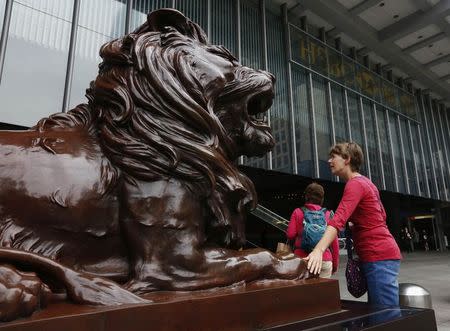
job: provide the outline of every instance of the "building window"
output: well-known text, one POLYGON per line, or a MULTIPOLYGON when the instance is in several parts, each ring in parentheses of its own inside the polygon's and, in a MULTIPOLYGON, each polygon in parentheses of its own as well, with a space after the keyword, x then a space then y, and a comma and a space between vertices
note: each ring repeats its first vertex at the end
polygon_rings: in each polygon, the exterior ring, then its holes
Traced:
POLYGON ((2 122, 26 126, 32 126, 40 119, 52 113, 61 111, 64 91, 73 6, 73 0, 27 1, 14 1, 13 6, 3 72, 2 83, 0 87, 0 99, 2 103, 2 122))
MULTIPOLYGON (((72 86, 70 93, 69 107, 72 108, 81 103, 86 103, 85 92, 89 86, 89 82, 97 77, 98 65, 101 61, 99 54, 100 47, 105 43, 121 36, 125 33, 125 26, 126 4, 122 2, 113 0, 98 0, 94 1, 88 0, 81 0, 75 52, 72 86)), ((146 16, 144 15, 140 24, 146 23, 146 16)))
POLYGON ((296 144, 297 158, 297 168, 298 174, 305 176, 312 177, 314 176, 314 164, 312 154, 312 137, 310 109, 309 94, 308 73, 303 68, 292 67, 292 78, 294 105, 294 119, 296 144))

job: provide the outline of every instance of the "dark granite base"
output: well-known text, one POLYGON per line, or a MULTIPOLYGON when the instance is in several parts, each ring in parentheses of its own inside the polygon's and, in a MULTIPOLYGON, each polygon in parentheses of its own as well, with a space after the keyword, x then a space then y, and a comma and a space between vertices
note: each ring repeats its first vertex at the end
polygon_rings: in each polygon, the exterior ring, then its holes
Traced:
POLYGON ((156 330, 180 331, 253 330, 291 331, 298 330, 425 330, 437 330, 433 310, 370 308, 367 304, 349 301, 340 301, 339 288, 337 280, 311 279, 306 281, 267 282, 229 288, 195 292, 159 292, 146 297, 155 303, 112 307, 102 307, 82 306, 65 303, 56 303, 28 318, 6 323, 0 323, 0 331, 61 331, 106 331, 131 330, 135 331, 156 330))
POLYGON ((342 300, 342 311, 329 315, 267 328, 262 329, 261 331, 296 331, 303 330, 338 331, 358 331, 362 330, 387 331, 437 331, 435 315, 433 309, 424 309, 405 307, 398 308, 376 307, 370 307, 367 303, 342 300))

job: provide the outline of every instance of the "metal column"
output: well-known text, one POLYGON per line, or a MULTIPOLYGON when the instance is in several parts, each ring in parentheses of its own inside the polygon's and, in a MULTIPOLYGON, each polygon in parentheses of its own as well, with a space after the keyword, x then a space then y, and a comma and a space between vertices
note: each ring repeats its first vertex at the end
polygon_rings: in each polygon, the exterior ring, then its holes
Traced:
MULTIPOLYGON (((266 1, 264 0, 260 0, 259 3, 260 7, 261 19, 261 23, 262 45, 262 54, 264 70, 268 71, 268 58, 267 39, 266 16, 266 9, 265 11, 266 1)), ((267 161, 267 165, 269 170, 272 170, 273 166, 272 157, 272 151, 268 151, 270 153, 266 154, 267 161)), ((268 110, 267 117, 268 124, 270 127, 271 122, 270 109, 268 110)))
MULTIPOLYGON (((422 133, 419 127, 418 128, 418 135, 421 154, 423 167, 424 168, 425 184, 425 188, 427 196, 431 198, 431 193, 430 188, 428 182, 428 175, 426 167, 426 161, 424 149, 424 141, 422 141, 426 138, 424 136, 422 140, 422 133)), ((418 109, 420 112, 423 108, 423 95, 419 91, 418 94, 420 101, 420 105, 418 102, 418 109)), ((424 126, 424 123, 420 124, 424 126)))
POLYGON ((336 138, 335 127, 334 118, 333 103, 332 98, 331 85, 330 81, 327 81, 327 92, 328 100, 330 115, 331 127, 332 145, 335 145, 336 143, 336 138))
MULTIPOLYGON (((447 148, 447 143, 444 134, 444 123, 441 114, 440 106, 438 105, 437 104, 436 111, 436 115, 438 116, 437 121, 439 125, 440 130, 442 139, 442 156, 444 159, 444 163, 442 163, 442 167, 443 175, 447 175, 447 184, 450 184, 448 181, 450 178, 450 170, 449 165, 450 167, 449 157, 447 153, 448 149, 447 148), (444 167, 446 163, 447 167, 444 167)), ((446 197, 447 201, 449 200, 449 196, 448 195, 450 188, 450 187, 446 187, 446 197)), ((444 181, 445 183, 445 179, 444 177, 444 181)))
POLYGON ((128 34, 130 31, 131 20, 132 8, 132 0, 127 0, 126 5, 126 9, 125 26, 125 32, 123 33, 128 34))
POLYGON ((379 125, 378 120, 377 111, 375 103, 373 103, 372 112, 373 110, 373 116, 375 123, 375 128, 376 132, 375 133, 376 137, 376 141, 378 149, 379 161, 380 171, 381 169, 382 189, 386 191, 386 184, 384 172, 383 158, 382 155, 381 143, 379 131, 379 125))
POLYGON ((406 159, 402 130, 403 132, 401 125, 400 117, 397 113, 396 117, 399 135, 400 143, 400 155, 402 160, 402 164, 404 175, 404 180, 406 187, 406 193, 410 195, 409 178, 408 180, 409 175, 407 169, 406 163, 406 159))
MULTIPOLYGON (((241 17, 240 4, 240 0, 236 0, 235 2, 236 6, 235 5, 236 23, 236 28, 237 48, 237 58, 240 62, 241 60, 241 17)), ((240 155, 238 162, 238 164, 243 164, 244 162, 244 157, 240 155)))
POLYGON ((437 132, 437 124, 434 117, 434 108, 436 108, 432 106, 437 104, 432 102, 430 98, 430 107, 431 123, 433 128, 434 140, 436 143, 436 147, 437 157, 438 167, 441 177, 442 184, 444 188, 444 194, 443 198, 441 195, 441 200, 448 200, 447 189, 447 184, 445 183, 444 172, 444 168, 443 170, 444 163, 438 150, 443 148, 439 148, 440 144, 439 139, 437 132))
MULTIPOLYGON (((332 145, 335 145, 336 143, 336 133, 334 120, 334 116, 333 103, 331 87, 331 82, 329 81, 327 81, 327 92, 328 98, 331 126, 332 145)), ((337 181, 338 181, 338 177, 334 175, 333 176, 334 180, 337 181)))
MULTIPOLYGON (((434 157, 433 156, 433 151, 431 141, 429 125, 428 126, 429 121, 427 120, 427 116, 423 98, 422 97, 423 109, 423 116, 425 124, 425 132, 427 136, 428 147, 431 153, 431 169, 432 175, 434 179, 434 184, 438 200, 440 198, 439 185, 438 187, 437 181, 437 177, 434 157)), ((431 98, 427 97, 430 108, 430 112, 431 110, 431 98)))
POLYGON ((12 12, 13 2, 13 0, 6 0, 5 8, 4 21, 3 19, 2 31, 0 41, 0 83, 1 83, 4 65, 6 50, 9 31, 12 12))
POLYGON ((65 84, 63 100, 62 108, 62 112, 66 112, 69 107, 70 95, 72 83, 73 73, 73 67, 74 63, 75 51, 77 36, 79 16, 80 6, 80 0, 74 0, 71 31, 67 63, 65 84))
POLYGON ((316 125, 315 110, 315 105, 313 92, 312 73, 308 71, 308 96, 310 100, 311 110, 311 127, 312 133, 313 151, 314 173, 315 178, 319 178, 319 165, 318 154, 316 125))
POLYGON ((394 187, 396 192, 399 192, 398 176, 397 173, 395 158, 394 154, 394 150, 392 142, 392 134, 390 126, 388 110, 385 110, 385 118, 387 129, 388 137, 387 137, 390 150, 393 171, 394 181, 394 187))
POLYGON ((287 65, 287 83, 288 101, 289 101, 288 105, 290 113, 291 134, 292 140, 293 166, 293 173, 298 175, 298 173, 296 142, 294 112, 293 98, 292 87, 292 66, 290 61, 291 57, 290 39, 288 17, 287 9, 287 5, 285 2, 281 7, 283 22, 284 40, 287 65))
POLYGON ((359 96, 360 109, 361 119, 363 134, 364 150, 366 155, 366 159, 367 171, 368 178, 372 180, 371 174, 370 163, 370 159, 368 145, 366 129, 364 113, 364 109, 363 105, 362 98, 363 97, 359 96))
MULTIPOLYGON (((412 136, 411 122, 408 119, 407 124, 407 126, 409 138, 410 145, 413 153, 413 165, 414 173, 416 180, 416 185, 417 191, 419 196, 423 195, 422 194, 419 183, 419 175, 417 167, 418 162, 419 164, 418 160, 416 160, 416 155, 414 152, 414 146, 412 136)), ((417 155, 418 158, 420 156, 418 155, 417 155)))
POLYGON ((212 31, 211 24, 212 26, 211 19, 211 0, 207 0, 207 35, 209 39, 212 33, 212 31))
POLYGON ((351 125, 349 113, 348 98, 348 96, 347 89, 344 88, 345 106, 345 112, 346 118, 349 137, 349 141, 353 141, 352 136, 351 125))

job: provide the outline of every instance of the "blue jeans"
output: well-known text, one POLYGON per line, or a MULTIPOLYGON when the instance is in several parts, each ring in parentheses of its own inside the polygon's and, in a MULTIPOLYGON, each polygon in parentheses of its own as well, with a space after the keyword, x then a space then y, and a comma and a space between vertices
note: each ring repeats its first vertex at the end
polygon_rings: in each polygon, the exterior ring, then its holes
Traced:
POLYGON ((368 290, 368 303, 374 305, 395 306, 399 306, 399 297, 398 276, 400 264, 400 260, 382 260, 384 261, 368 262, 362 263, 362 270, 366 278, 368 290))

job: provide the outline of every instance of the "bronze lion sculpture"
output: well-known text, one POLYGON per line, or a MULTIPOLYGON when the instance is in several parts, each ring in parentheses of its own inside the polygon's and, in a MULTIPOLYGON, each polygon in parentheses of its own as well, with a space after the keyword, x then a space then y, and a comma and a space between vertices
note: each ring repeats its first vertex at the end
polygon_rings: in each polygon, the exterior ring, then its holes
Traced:
MULTIPOLYGON (((25 275, 34 290, 18 292, 10 301, 23 302, 22 307, 3 315, 4 320, 28 314, 36 308, 34 302, 47 297, 50 290, 44 283, 48 280, 52 291, 63 286, 69 299, 76 302, 106 304, 140 302, 139 295, 158 290, 198 290, 263 279, 295 279, 307 277, 304 261, 298 258, 281 258, 263 249, 238 250, 245 244, 244 226, 246 213, 256 206, 256 194, 252 182, 238 170, 235 161, 240 155, 263 155, 275 145, 269 126, 260 117, 272 105, 274 78, 270 73, 241 66, 225 47, 209 44, 202 29, 177 11, 166 9, 149 14, 147 22, 130 34, 103 45, 100 52, 102 59, 98 76, 87 91, 88 104, 83 104, 67 112, 49 116, 27 131, 0 131, 0 257, 0 286, 14 288, 7 279, 20 270, 35 272, 25 275), (105 295, 104 300, 88 291, 93 287, 105 295)), ((4 300, 3 305, 12 305, 4 300)))

